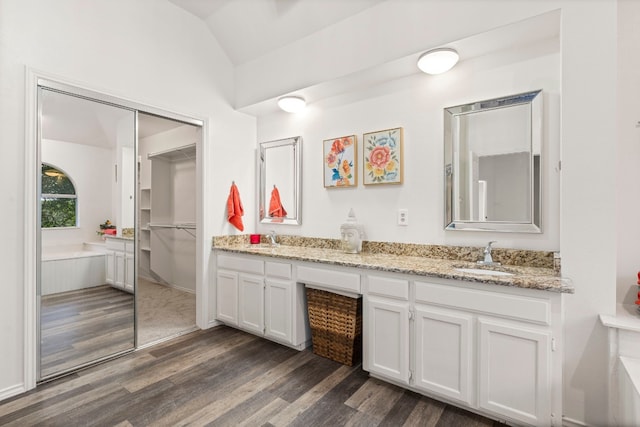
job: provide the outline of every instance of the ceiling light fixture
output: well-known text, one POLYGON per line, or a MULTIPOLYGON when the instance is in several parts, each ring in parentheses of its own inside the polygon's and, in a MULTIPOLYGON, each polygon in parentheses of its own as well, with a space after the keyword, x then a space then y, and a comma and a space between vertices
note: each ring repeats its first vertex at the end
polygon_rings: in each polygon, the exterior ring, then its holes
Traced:
POLYGON ((306 105, 306 102, 304 98, 296 96, 284 96, 279 98, 277 102, 279 107, 283 110, 290 113, 295 113, 300 111, 304 109, 306 105))
POLYGON ((443 73, 451 69, 458 62, 459 56, 455 50, 450 48, 438 48, 426 52, 419 57, 417 64, 418 68, 425 73, 434 75, 443 73))
POLYGON ((46 176, 59 178, 64 177, 64 173, 51 169, 47 169, 49 170, 44 171, 44 173, 46 176))

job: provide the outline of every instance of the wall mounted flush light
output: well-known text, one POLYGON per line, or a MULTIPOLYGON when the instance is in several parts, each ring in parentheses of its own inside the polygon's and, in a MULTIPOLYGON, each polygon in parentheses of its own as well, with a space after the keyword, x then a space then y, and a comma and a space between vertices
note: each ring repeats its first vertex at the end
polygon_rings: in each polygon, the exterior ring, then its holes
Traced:
POLYGON ((459 56, 455 50, 450 48, 437 48, 423 53, 419 58, 417 64, 418 68, 425 73, 434 75, 443 73, 449 70, 458 62, 459 56))
POLYGON ((283 110, 287 112, 294 113, 298 112, 304 109, 306 105, 306 102, 304 98, 297 96, 284 96, 279 98, 277 102, 279 107, 283 110))

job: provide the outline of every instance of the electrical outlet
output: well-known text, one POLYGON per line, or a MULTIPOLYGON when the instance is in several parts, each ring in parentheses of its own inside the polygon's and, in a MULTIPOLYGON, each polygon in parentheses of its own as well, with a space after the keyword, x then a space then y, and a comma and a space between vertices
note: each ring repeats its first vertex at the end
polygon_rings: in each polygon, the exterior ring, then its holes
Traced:
POLYGON ((397 223, 402 226, 406 226, 409 224, 408 209, 398 209, 397 223))

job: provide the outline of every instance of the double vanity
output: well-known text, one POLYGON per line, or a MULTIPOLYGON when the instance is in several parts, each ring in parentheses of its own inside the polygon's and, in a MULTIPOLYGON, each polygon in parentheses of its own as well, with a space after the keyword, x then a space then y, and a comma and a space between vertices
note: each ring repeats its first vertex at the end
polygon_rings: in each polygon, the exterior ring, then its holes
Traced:
POLYGON ((480 266, 475 262, 482 249, 366 242, 362 254, 347 254, 339 250, 339 242, 319 239, 295 239, 280 245, 248 245, 246 238, 214 238, 217 320, 300 350, 311 344, 306 309, 305 286, 363 299, 363 368, 373 376, 400 386, 509 423, 532 425, 560 425, 562 412, 562 316, 563 294, 574 292, 570 282, 560 277, 554 266, 553 253, 505 250, 497 254, 502 266, 480 266))
MULTIPOLYGON (((491 246, 478 248, 368 242, 360 250, 355 220, 340 230, 346 246, 337 241, 280 235, 280 245, 250 245, 244 236, 213 238, 217 320, 300 350, 310 345, 305 286, 363 300, 362 331, 363 369, 379 379, 512 424, 549 426, 562 424, 562 329, 563 295, 574 291, 569 281, 560 277, 554 253, 499 249, 491 259, 491 246)), ((460 231, 514 233, 542 233, 543 201, 549 198, 542 190, 551 180, 548 159, 543 159, 545 134, 543 103, 544 91, 537 90, 444 108, 444 229, 449 233, 460 231)), ((259 223, 301 225, 302 136, 260 143, 258 161, 259 223), (277 185, 290 212, 283 217, 269 217, 269 195, 277 185)))

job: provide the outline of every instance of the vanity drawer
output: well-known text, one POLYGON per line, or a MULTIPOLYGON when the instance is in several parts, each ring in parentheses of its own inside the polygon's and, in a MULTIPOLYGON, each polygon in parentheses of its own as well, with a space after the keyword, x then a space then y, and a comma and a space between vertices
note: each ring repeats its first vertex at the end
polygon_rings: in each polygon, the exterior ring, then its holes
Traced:
POLYGON ((267 277, 281 278, 286 279, 291 279, 292 275, 292 269, 291 264, 267 261, 265 264, 265 273, 267 277))
POLYGON ((334 289, 338 291, 345 291, 358 294, 361 294, 360 274, 333 270, 302 266, 297 267, 297 281, 306 284, 321 286, 327 290, 334 289))
POLYGON ((123 240, 119 239, 107 238, 106 241, 106 248, 109 250, 113 250, 118 251, 125 252, 126 248, 126 242, 123 240))
POLYGON ((230 255, 219 254, 217 257, 217 266, 221 268, 260 275, 264 274, 264 261, 246 257, 242 257, 230 255))
POLYGON ((549 300, 501 293, 463 288, 415 281, 415 303, 424 303, 464 309, 472 311, 488 313, 494 316, 499 316, 547 325, 551 325, 551 309, 549 300))
POLYGON ((407 280, 397 279, 387 277, 375 276, 367 276, 367 294, 372 296, 372 294, 399 299, 405 301, 409 301, 409 283, 407 280))

